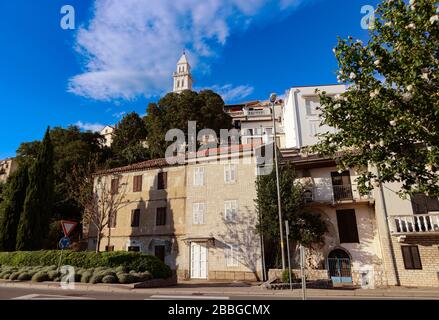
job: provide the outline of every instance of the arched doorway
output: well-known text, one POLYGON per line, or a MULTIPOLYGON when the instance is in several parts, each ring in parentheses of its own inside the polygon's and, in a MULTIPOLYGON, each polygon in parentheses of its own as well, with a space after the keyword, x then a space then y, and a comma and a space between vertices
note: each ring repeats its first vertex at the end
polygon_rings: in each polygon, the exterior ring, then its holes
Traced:
POLYGON ((344 250, 339 248, 331 251, 328 256, 328 269, 329 275, 333 282, 334 283, 352 283, 351 262, 350 255, 344 250))

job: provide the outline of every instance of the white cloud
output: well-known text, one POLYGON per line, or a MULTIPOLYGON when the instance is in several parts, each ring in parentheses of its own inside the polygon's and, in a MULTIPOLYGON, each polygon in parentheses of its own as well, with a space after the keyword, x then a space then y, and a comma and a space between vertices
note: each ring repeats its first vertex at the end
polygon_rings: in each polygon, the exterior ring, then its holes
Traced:
POLYGON ((99 132, 106 126, 98 123, 84 123, 80 121, 76 122, 74 125, 83 130, 95 132, 99 132))
POLYGON ((84 59, 84 72, 69 79, 68 90, 75 94, 98 100, 123 99, 130 100, 142 95, 148 97, 161 94, 171 88, 171 75, 174 70, 176 61, 185 47, 193 65, 199 64, 208 65, 208 60, 216 56, 217 49, 225 44, 230 34, 248 28, 256 18, 265 23, 271 19, 278 19, 280 13, 284 13, 302 3, 309 2, 314 0, 140 0, 95 0, 92 19, 87 26, 81 27, 78 31, 76 41, 76 49, 84 59))
POLYGON ((234 86, 230 84, 227 84, 222 86, 216 85, 215 85, 209 88, 221 95, 223 99, 226 103, 237 102, 243 102, 239 100, 241 100, 247 97, 253 93, 254 89, 253 87, 248 85, 244 85, 234 86))

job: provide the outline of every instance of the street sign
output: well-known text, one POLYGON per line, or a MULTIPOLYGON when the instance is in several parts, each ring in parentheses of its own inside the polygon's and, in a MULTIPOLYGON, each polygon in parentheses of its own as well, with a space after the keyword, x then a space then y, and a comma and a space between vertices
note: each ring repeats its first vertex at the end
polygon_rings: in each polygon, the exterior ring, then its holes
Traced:
POLYGON ((61 221, 62 228, 64 233, 65 237, 68 237, 73 230, 77 225, 79 223, 72 221, 61 221))
POLYGON ((68 237, 64 237, 60 239, 59 244, 60 249, 65 249, 69 247, 71 243, 70 244, 70 239, 68 237))

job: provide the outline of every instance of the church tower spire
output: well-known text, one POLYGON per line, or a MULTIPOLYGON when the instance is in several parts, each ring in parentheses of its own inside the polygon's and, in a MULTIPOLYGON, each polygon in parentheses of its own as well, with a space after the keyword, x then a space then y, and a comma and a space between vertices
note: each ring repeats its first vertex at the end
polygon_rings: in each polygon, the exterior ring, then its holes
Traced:
POLYGON ((173 88, 173 92, 178 93, 182 92, 184 90, 192 90, 192 85, 193 81, 191 73, 191 67, 187 59, 185 52, 184 53, 184 50, 182 55, 177 63, 177 71, 173 73, 174 83, 173 88))

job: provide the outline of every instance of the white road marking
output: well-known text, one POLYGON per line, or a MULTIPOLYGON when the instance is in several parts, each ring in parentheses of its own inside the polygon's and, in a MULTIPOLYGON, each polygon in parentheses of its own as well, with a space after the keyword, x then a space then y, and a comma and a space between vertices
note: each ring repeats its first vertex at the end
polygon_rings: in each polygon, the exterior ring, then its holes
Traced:
POLYGON ((78 300, 91 299, 95 299, 93 298, 88 298, 69 296, 56 295, 42 294, 30 294, 28 295, 21 296, 14 298, 11 299, 14 300, 78 300))
POLYGON ((154 295, 150 297, 152 299, 144 299, 147 300, 152 300, 157 299, 168 300, 228 300, 231 298, 230 297, 210 296, 204 296, 192 295, 188 296, 178 295, 173 296, 169 295, 154 295))

